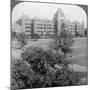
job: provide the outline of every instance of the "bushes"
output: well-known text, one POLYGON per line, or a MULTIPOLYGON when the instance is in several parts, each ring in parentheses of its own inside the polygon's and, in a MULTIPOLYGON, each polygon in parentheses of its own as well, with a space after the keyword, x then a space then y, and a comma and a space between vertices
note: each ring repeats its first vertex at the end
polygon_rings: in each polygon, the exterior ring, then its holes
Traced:
POLYGON ((31 87, 35 87, 35 83, 37 82, 37 84, 40 79, 40 75, 39 77, 31 68, 29 64, 28 64, 24 61, 17 60, 12 63, 11 74, 11 88, 14 89, 22 89, 31 87))
POLYGON ((30 47, 32 48, 27 48, 22 54, 22 60, 16 60, 16 61, 12 63, 11 74, 11 83, 12 89, 16 89, 17 88, 19 89, 24 88, 22 89, 27 88, 37 88, 48 87, 65 86, 72 85, 76 85, 77 81, 78 83, 78 79, 77 77, 73 77, 72 72, 74 71, 69 70, 68 65, 71 62, 65 61, 63 56, 54 54, 51 50, 49 54, 49 51, 44 51, 43 49, 35 47, 30 47), (59 65, 57 66, 61 68, 58 68, 57 69, 56 65, 59 65))

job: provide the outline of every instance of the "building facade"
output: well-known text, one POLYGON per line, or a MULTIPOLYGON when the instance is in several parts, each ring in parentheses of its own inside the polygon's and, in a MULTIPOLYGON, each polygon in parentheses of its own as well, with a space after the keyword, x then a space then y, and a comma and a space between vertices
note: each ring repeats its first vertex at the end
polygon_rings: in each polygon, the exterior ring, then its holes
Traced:
POLYGON ((55 32, 54 25, 54 21, 52 20, 44 19, 34 18, 33 21, 33 27, 34 33, 35 33, 41 36, 49 36, 53 37, 55 33, 54 30, 55 32))
POLYGON ((22 26, 22 32, 26 33, 27 35, 31 35, 33 33, 37 34, 41 36, 55 37, 53 36, 58 35, 59 35, 61 30, 62 30, 62 25, 64 22, 65 28, 65 29, 70 31, 72 35, 73 35, 77 34, 75 33, 84 34, 84 23, 81 23, 77 21, 71 22, 67 20, 66 21, 65 15, 62 10, 62 9, 59 8, 56 12, 52 20, 44 19, 40 19, 36 17, 32 19, 31 20, 28 16, 24 15, 21 17, 22 23, 21 28, 22 26))
POLYGON ((59 8, 56 12, 53 19, 54 19, 54 25, 56 32, 57 35, 59 35, 61 30, 62 30, 62 25, 64 22, 66 28, 66 19, 64 14, 61 8, 59 8))
POLYGON ((84 23, 83 22, 81 23, 77 21, 73 21, 75 22, 70 22, 68 23, 69 27, 69 30, 73 36, 74 35, 79 34, 80 35, 84 35, 84 23))
POLYGON ((23 32, 27 35, 31 35, 32 29, 32 21, 28 16, 24 15, 21 17, 22 23, 22 27, 21 25, 22 29, 22 33, 23 32))

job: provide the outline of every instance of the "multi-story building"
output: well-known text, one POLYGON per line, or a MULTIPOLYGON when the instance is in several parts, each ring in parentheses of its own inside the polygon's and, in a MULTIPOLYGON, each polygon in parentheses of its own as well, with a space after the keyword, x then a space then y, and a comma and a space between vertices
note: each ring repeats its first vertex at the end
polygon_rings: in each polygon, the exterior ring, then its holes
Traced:
POLYGON ((32 33, 35 33, 41 36, 47 36, 52 37, 56 35, 60 35, 59 34, 63 27, 66 29, 64 30, 68 30, 72 33, 71 34, 75 35, 78 31, 79 34, 84 34, 84 23, 81 24, 81 23, 77 21, 71 22, 67 20, 66 21, 65 15, 62 10, 62 9, 59 8, 56 12, 53 19, 51 20, 45 19, 41 19, 37 18, 37 17, 32 19, 27 16, 23 15, 21 18, 22 22, 21 29, 22 27, 22 32, 26 33, 27 35, 31 36, 32 33), (62 28, 62 23, 64 25, 62 28))
POLYGON ((44 35, 42 36, 49 36, 53 37, 55 33, 54 30, 55 32, 54 25, 54 21, 52 20, 44 19, 34 18, 33 21, 33 27, 34 33, 41 35, 40 36, 44 35))
POLYGON ((31 35, 32 29, 32 21, 28 16, 24 15, 21 17, 22 21, 22 32, 23 32, 28 35, 31 35))
POLYGON ((56 12, 53 19, 54 19, 54 24, 57 35, 59 35, 61 30, 62 30, 62 24, 64 23, 66 26, 65 22, 66 24, 66 19, 64 14, 61 8, 59 8, 56 12))
POLYGON ((77 34, 77 33, 81 35, 84 35, 84 26, 83 22, 81 23, 77 21, 73 21, 75 22, 69 22, 68 26, 69 24, 69 30, 72 34, 73 35, 77 34))

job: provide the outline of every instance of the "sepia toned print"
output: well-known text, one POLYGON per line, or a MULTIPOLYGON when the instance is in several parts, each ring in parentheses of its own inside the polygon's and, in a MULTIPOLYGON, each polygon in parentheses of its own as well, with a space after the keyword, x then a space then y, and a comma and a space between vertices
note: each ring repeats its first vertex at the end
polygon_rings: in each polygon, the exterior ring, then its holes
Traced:
POLYGON ((88 59, 87 61, 88 53, 88 46, 87 42, 88 38, 88 29, 87 24, 88 26, 87 19, 88 19, 87 12, 87 5, 78 5, 68 4, 52 3, 48 2, 48 3, 39 2, 21 1, 11 0, 11 88, 12 90, 21 89, 40 88, 51 87, 74 86, 83 85, 87 85, 87 81, 88 81, 87 75, 88 71, 87 72, 88 65, 87 67, 88 59))

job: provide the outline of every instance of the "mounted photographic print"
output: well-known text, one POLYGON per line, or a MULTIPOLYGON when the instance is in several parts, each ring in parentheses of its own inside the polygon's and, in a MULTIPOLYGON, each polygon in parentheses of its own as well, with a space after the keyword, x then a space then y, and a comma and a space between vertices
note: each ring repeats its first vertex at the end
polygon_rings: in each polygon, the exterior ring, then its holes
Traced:
POLYGON ((26 1, 15 0, 11 0, 11 88, 12 90, 21 89, 42 88, 51 87, 74 86, 83 85, 87 85, 88 83, 88 22, 88 6, 86 5, 74 4, 70 4, 47 2, 26 1))

